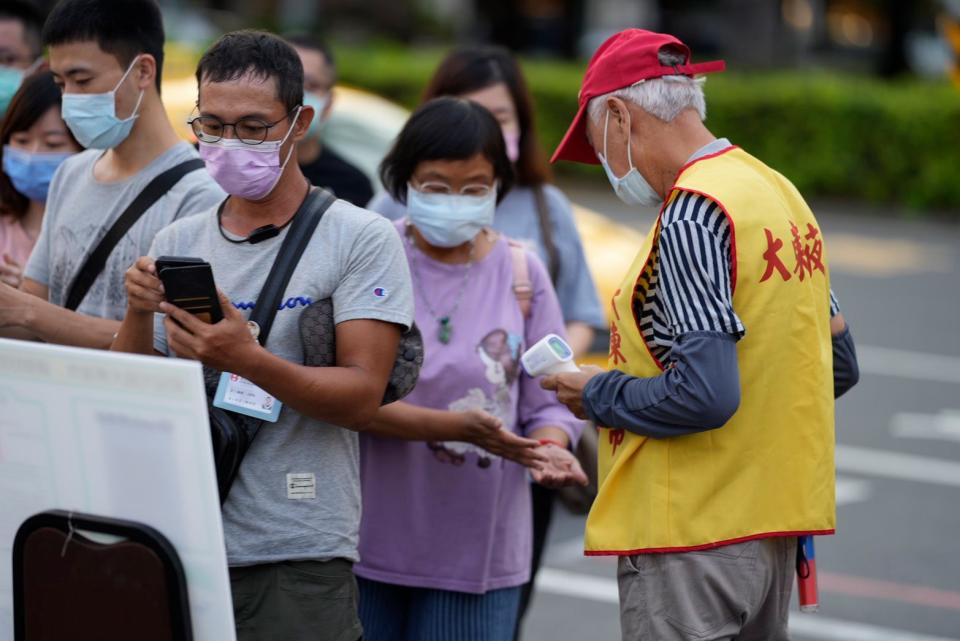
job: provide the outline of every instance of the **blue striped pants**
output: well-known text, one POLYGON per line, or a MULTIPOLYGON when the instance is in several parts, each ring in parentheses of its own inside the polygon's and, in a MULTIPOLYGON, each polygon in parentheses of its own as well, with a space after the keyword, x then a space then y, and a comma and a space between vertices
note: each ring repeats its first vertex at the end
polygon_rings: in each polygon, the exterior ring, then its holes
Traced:
POLYGON ((359 612, 364 631, 364 641, 512 641, 517 617, 521 587, 493 590, 483 594, 476 594, 433 589, 407 587, 358 578, 360 600, 359 612))

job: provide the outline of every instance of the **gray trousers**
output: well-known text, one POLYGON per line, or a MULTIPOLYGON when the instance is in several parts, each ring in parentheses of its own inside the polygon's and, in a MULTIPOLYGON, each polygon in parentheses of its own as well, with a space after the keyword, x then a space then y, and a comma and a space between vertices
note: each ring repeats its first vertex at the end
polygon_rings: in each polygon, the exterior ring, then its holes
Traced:
POLYGON ((787 626, 789 605, 795 571, 797 537, 780 537, 745 542, 704 551, 626 556, 619 557, 618 576, 623 641, 789 641, 787 626))

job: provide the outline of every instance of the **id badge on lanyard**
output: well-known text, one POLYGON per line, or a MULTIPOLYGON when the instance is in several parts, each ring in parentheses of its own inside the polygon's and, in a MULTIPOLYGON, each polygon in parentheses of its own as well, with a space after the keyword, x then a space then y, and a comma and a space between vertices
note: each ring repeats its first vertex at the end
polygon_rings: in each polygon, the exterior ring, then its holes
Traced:
POLYGON ((248 380, 234 374, 222 372, 213 403, 215 407, 235 412, 273 423, 277 421, 282 408, 282 403, 274 397, 248 380))

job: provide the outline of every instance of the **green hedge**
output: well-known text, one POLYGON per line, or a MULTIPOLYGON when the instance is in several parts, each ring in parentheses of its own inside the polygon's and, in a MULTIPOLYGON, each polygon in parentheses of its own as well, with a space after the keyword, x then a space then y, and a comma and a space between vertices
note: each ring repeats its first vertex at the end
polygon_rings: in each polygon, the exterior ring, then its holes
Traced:
MULTIPOLYGON (((960 94, 948 84, 911 81, 888 83, 863 77, 794 72, 743 74, 729 73, 713 75, 707 84, 708 125, 715 134, 725 136, 788 176, 807 197, 840 197, 908 206, 914 210, 951 210, 960 218, 960 94)), ((376 92, 410 108, 417 104, 424 85, 442 55, 442 50, 412 50, 389 45, 365 47, 337 47, 342 82, 376 92)), ((559 142, 576 108, 576 97, 584 65, 528 59, 523 64, 536 101, 541 139, 549 152, 559 142)), ((559 164, 560 173, 597 171, 568 163, 559 164)))

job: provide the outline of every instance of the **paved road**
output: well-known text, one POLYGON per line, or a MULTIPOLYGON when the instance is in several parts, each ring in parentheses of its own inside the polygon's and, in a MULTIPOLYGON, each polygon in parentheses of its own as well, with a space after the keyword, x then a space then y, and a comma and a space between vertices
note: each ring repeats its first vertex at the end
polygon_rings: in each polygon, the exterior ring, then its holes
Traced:
MULTIPOLYGON (((833 285, 857 341, 863 373, 860 385, 838 402, 838 535, 817 539, 821 612, 813 615, 794 613, 791 622, 795 641, 960 641, 960 373, 960 225, 903 221, 865 208, 852 214, 849 206, 830 204, 815 207, 826 235, 832 263, 833 285)), ((525 630, 525 641, 603 640, 620 638, 613 560, 585 559, 580 553, 583 519, 562 512, 552 531, 546 566, 525 630)), ((638 215, 612 198, 599 178, 597 186, 574 185, 569 191, 576 201, 644 232, 652 220, 652 212, 638 215)))

